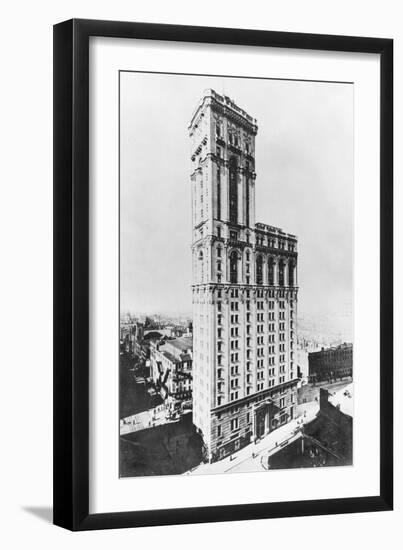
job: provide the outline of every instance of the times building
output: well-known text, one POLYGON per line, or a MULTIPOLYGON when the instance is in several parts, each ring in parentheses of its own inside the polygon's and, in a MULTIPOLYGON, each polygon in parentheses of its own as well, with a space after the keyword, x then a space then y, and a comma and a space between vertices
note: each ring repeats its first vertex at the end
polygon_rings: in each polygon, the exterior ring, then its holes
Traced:
POLYGON ((207 90, 197 106, 189 126, 191 150, 193 295, 193 422, 203 438, 209 461, 218 460, 261 438, 293 418, 296 404, 297 378, 296 352, 297 328, 297 238, 278 228, 255 222, 255 142, 258 122, 226 96, 221 96, 213 90, 207 90))

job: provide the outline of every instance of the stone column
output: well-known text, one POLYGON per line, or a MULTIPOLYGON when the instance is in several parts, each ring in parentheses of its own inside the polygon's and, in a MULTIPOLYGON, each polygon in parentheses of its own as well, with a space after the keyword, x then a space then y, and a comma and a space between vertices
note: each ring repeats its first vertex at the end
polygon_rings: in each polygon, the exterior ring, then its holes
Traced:
POLYGON ((278 282, 279 278, 278 274, 279 264, 278 258, 273 258, 273 286, 278 286, 278 282))
POLYGON ((254 228, 255 224, 255 185, 256 175, 257 174, 253 173, 250 178, 249 181, 249 191, 250 189, 249 201, 250 207, 249 205, 250 211, 250 227, 254 228))
POLYGON ((243 224, 245 223, 244 208, 244 171, 242 167, 238 165, 237 174, 237 181, 238 201, 237 199, 238 205, 238 223, 243 224))
POLYGON ((225 159, 224 164, 221 168, 221 216, 222 220, 229 221, 229 176, 228 161, 229 160, 225 159))

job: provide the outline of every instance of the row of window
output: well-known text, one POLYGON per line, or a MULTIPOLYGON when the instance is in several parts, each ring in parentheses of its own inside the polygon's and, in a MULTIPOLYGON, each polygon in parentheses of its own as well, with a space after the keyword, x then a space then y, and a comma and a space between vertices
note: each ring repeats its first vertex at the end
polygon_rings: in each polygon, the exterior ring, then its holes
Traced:
MULTIPOLYGON (((230 273, 230 283, 239 283, 239 267, 240 259, 237 251, 233 250, 230 255, 229 261, 230 273)), ((263 258, 259 255, 256 259, 256 285, 263 285, 263 258)), ((280 260, 278 264, 278 286, 285 286, 285 264, 284 260, 280 260)), ((268 263, 267 278, 267 284, 273 286, 275 278, 274 263, 272 259, 269 259, 268 263)), ((294 275, 295 267, 293 264, 289 264, 288 275, 288 286, 294 286, 294 275)))
MULTIPOLYGON (((276 368, 271 365, 266 371, 263 360, 258 360, 257 365, 258 369, 256 371, 257 375, 257 379, 261 379, 264 377, 264 373, 267 372, 269 377, 274 377, 276 368)), ((234 364, 231 368, 231 387, 239 387, 239 378, 233 378, 239 375, 239 366, 234 364)), ((221 366, 217 370, 217 379, 219 382, 219 391, 223 386, 221 381, 224 377, 224 370, 221 366)), ((286 365, 280 365, 278 371, 280 375, 286 375, 286 365)), ((246 377, 246 382, 249 384, 252 380, 252 374, 249 374, 250 370, 249 368, 248 373, 246 377)), ((293 376, 293 372, 294 371, 290 370, 290 378, 294 377, 293 376)), ((291 370, 293 366, 291 362, 291 370)))
MULTIPOLYGON (((234 401, 238 399, 238 391, 230 392, 230 401, 234 401)), ((264 390, 265 382, 259 382, 255 390, 260 391, 264 390)), ((217 396, 217 407, 223 404, 224 400, 223 396, 217 396)), ((285 405, 285 397, 279 399, 279 407, 284 409, 285 405)), ((275 386, 275 379, 270 379, 272 380, 268 380, 267 385, 268 388, 275 386)), ((248 386, 246 389, 246 394, 249 395, 252 393, 252 387, 248 386)), ((294 396, 295 395, 291 394, 290 402, 294 405, 294 396)), ((279 393, 286 393, 286 388, 283 388, 279 393)), ((218 415, 218 419, 220 419, 221 415, 218 415)), ((265 398, 262 395, 261 399, 265 398)), ((238 408, 236 408, 235 411, 238 411, 238 408)), ((236 418, 232 420, 237 420, 236 418)))
MULTIPOLYGON (((218 342, 217 346, 217 350, 219 354, 217 357, 218 364, 222 364, 219 362, 221 361, 222 343, 218 342)), ((239 340, 234 340, 230 342, 235 342, 230 346, 231 351, 234 350, 239 350, 239 340)), ((268 355, 275 355, 275 345, 271 345, 267 347, 268 355)), ((264 357, 264 347, 257 347, 257 357, 264 357)), ((279 344, 278 352, 282 354, 286 351, 285 343, 279 344)), ((291 342, 290 348, 291 350, 290 355, 290 359, 293 360, 293 352, 292 350, 293 346, 291 342)), ((247 357, 248 359, 251 358, 251 350, 247 349, 247 357)), ((257 344, 260 346, 264 346, 264 341, 261 341, 257 344)), ((250 346, 250 341, 246 343, 247 348, 250 346)), ((238 360, 234 358, 235 359, 231 359, 232 362, 238 360)), ((235 355, 231 352, 231 358, 235 355)))
MULTIPOLYGON (((269 298, 280 297, 285 297, 285 290, 270 290, 257 289, 253 291, 246 289, 244 291, 244 297, 249 300, 251 296, 251 292, 256 292, 256 298, 262 298, 266 296, 269 298)), ((238 288, 230 288, 230 298, 239 298, 242 293, 238 288)), ((274 309, 275 305, 275 300, 268 300, 269 309, 274 309)), ((222 289, 218 288, 216 292, 217 292, 216 298, 221 300, 222 296, 222 289)), ((291 311, 294 305, 294 300, 290 299, 289 304, 291 311)))
MULTIPOLYGON (((233 127, 228 121, 227 130, 228 141, 230 145, 234 145, 237 147, 242 143, 241 132, 237 126, 233 125, 233 127)), ((224 135, 223 121, 221 119, 217 119, 215 125, 215 131, 216 139, 222 140, 225 136, 224 135)), ((248 154, 251 150, 251 137, 247 134, 243 134, 243 142, 245 146, 245 150, 248 154)))
MULTIPOLYGON (((256 341, 257 345, 262 345, 264 342, 264 336, 261 334, 264 333, 263 326, 258 324, 257 331, 258 336, 256 341)), ((247 324, 246 329, 246 346, 249 347, 251 342, 250 337, 251 329, 250 331, 251 326, 247 324)), ((230 333, 232 338, 236 338, 240 337, 238 331, 238 327, 232 327, 230 333)), ((275 334, 273 333, 267 335, 267 343, 270 344, 275 343, 275 334)), ((281 332, 279 335, 279 342, 286 342, 285 332, 281 332)), ((223 333, 223 329, 219 327, 217 330, 217 338, 221 340, 223 333)), ((293 343, 294 334, 292 331, 290 334, 290 345, 292 349, 293 343)), ((219 342, 219 349, 221 349, 221 342, 219 342)))
MULTIPOLYGON (((240 295, 239 289, 235 288, 236 289, 232 288, 230 290, 230 298, 239 298, 239 293, 240 295)), ((256 292, 256 297, 259 298, 263 298, 264 296, 264 291, 258 289, 256 292)), ((222 298, 222 290, 218 288, 217 293, 217 297, 218 299, 222 298)), ((248 288, 245 292, 245 294, 246 298, 250 298, 250 292, 251 292, 248 288)), ((293 301, 291 299, 290 301, 290 307, 294 306, 293 305, 293 301)), ((272 296, 272 291, 269 291, 269 296, 272 296)), ((273 309, 274 307, 274 301, 272 301, 273 305, 273 309)))
MULTIPOLYGON (((239 311, 239 301, 234 301, 236 302, 231 301, 230 306, 230 311, 239 311)), ((275 320, 275 312, 270 310, 267 314, 268 316, 268 320, 275 320)), ((260 311, 264 309, 264 302, 258 301, 256 309, 260 311)), ((222 302, 217 300, 217 309, 220 313, 222 310, 222 302)), ((285 311, 279 311, 279 319, 285 319, 285 311)), ((250 300, 246 300, 246 310, 250 312, 250 300)), ((291 305, 290 312, 290 317, 293 318, 293 310, 291 305)), ((270 307, 273 302, 269 300, 269 310, 274 308, 274 306, 270 307)), ((284 304, 283 306, 278 306, 284 308, 284 304)), ((263 312, 261 315, 263 316, 263 312)))
MULTIPOLYGON (((259 246, 266 246, 273 249, 283 250, 287 250, 292 252, 296 252, 296 243, 280 239, 276 240, 275 238, 258 234, 256 237, 256 244, 259 246)), ((221 199, 221 174, 220 167, 217 167, 217 198, 221 199)), ((233 241, 239 241, 239 236, 238 232, 234 230, 230 230, 229 238, 233 241)), ((246 212, 249 213, 249 184, 246 187, 247 194, 246 199, 246 212)), ((238 201, 238 189, 235 187, 232 191, 234 195, 234 201, 238 201)), ((220 226, 217 226, 217 237, 221 239, 222 237, 222 231, 220 226)), ((250 236, 249 232, 246 232, 246 242, 250 244, 250 236)), ((232 159, 232 165, 236 167, 236 159, 232 159)), ((237 221, 235 218, 238 212, 234 212, 234 219, 230 221, 237 221)), ((247 261, 249 261, 249 251, 247 251, 247 261)), ((236 173, 233 172, 233 177, 236 181, 236 173)), ((246 168, 249 172, 249 165, 247 164, 246 168)), ((221 200, 216 201, 220 204, 221 200)), ((231 181, 231 172, 230 174, 230 183, 231 181)), ((220 207, 218 212, 221 212, 220 207)), ((216 216, 219 218, 222 216, 216 216)), ((248 227, 249 223, 246 224, 248 227)))

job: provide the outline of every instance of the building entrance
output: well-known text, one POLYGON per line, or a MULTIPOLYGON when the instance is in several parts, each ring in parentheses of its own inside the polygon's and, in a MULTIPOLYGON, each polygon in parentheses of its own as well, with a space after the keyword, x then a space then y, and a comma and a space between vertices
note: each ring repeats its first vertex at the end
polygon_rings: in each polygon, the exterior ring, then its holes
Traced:
POLYGON ((260 405, 258 409, 256 409, 255 414, 255 424, 254 435, 256 439, 261 438, 265 436, 266 432, 270 431, 270 403, 268 402, 260 405))
POLYGON ((256 412, 256 417, 255 434, 257 438, 260 438, 264 436, 265 432, 265 422, 266 412, 265 408, 260 410, 256 412))

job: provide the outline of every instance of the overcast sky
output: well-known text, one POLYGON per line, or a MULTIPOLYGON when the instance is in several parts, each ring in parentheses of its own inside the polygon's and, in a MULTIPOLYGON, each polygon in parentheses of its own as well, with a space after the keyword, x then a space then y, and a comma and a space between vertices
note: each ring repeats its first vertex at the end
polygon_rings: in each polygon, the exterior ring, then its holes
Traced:
POLYGON ((257 120, 259 129, 256 139, 256 221, 280 227, 286 231, 297 235, 299 242, 298 272, 300 289, 299 308, 301 314, 335 316, 350 314, 352 305, 353 151, 353 88, 352 84, 302 82, 216 77, 121 73, 121 311, 191 313, 191 225, 190 148, 187 128, 192 114, 204 90, 210 88, 227 95, 257 120))

